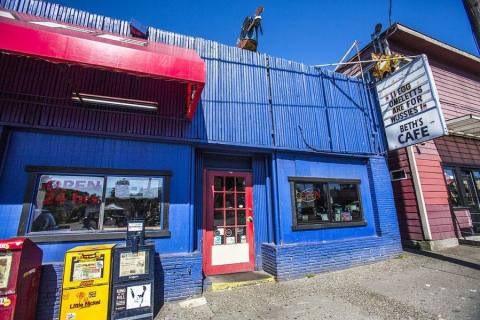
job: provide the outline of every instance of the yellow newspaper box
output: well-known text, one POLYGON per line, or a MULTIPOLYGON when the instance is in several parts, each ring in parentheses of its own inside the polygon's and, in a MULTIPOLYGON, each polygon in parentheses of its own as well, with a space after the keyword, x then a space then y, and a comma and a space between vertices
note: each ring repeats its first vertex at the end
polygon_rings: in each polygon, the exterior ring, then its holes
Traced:
POLYGON ((103 245, 99 245, 79 246, 67 251, 65 255, 65 263, 61 304, 61 311, 60 320, 66 320, 101 319, 107 319, 109 312, 109 301, 111 281, 111 266, 112 250, 115 244, 107 244, 103 245))

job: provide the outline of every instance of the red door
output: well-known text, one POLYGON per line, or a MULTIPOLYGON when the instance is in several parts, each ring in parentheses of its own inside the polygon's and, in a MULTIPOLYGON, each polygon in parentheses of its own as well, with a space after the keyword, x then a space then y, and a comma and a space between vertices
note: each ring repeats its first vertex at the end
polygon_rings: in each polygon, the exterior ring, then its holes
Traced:
POLYGON ((252 180, 251 173, 246 172, 213 171, 207 170, 205 174, 204 209, 204 239, 203 243, 204 257, 203 266, 205 275, 210 275, 254 271, 254 242, 252 196, 252 180))

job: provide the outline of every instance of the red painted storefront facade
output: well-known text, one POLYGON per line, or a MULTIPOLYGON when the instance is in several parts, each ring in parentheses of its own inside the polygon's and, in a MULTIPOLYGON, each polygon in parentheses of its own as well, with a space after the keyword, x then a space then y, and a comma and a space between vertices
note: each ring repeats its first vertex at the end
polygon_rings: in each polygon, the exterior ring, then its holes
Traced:
MULTIPOLYGON (((465 135, 457 129, 451 129, 451 123, 461 117, 475 117, 480 115, 480 58, 474 56, 431 38, 407 27, 396 24, 382 34, 382 39, 386 39, 391 52, 410 56, 426 54, 429 61, 445 118, 450 131, 449 135, 416 145, 410 149, 410 156, 407 148, 391 151, 388 156, 390 171, 397 172, 404 170, 405 176, 400 179, 392 179, 393 188, 401 234, 404 244, 420 246, 433 250, 458 244, 458 238, 462 238, 478 231, 475 223, 478 219, 476 213, 480 211, 479 201, 480 197, 480 182, 473 178, 480 166, 480 141, 476 135, 465 135), (467 172, 471 174, 474 185, 470 185, 472 199, 461 199, 465 192, 468 182, 457 176, 467 172), (456 183, 460 199, 455 203, 449 194, 448 187, 452 182, 456 183), (454 179, 449 179, 446 170, 451 168, 456 175, 454 179)), ((364 60, 368 60, 373 49, 369 45, 360 52, 364 60)), ((342 71, 350 75, 358 74, 358 67, 351 67, 342 71)), ((480 128, 480 122, 471 123, 470 128, 480 128)))

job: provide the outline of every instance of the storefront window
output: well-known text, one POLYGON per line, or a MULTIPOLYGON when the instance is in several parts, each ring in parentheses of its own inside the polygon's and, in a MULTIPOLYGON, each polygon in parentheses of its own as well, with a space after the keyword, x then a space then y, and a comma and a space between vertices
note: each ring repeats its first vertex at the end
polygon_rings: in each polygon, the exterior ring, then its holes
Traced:
POLYGON ((109 231, 124 230, 128 220, 133 219, 144 219, 147 229, 161 229, 165 224, 165 177, 135 176, 71 175, 51 175, 43 174, 38 177, 36 193, 31 216, 30 232, 37 232, 86 231, 90 230, 109 231))
POLYGON ((336 181, 310 180, 302 178, 292 178, 290 181, 292 189, 292 197, 294 204, 294 225, 298 226, 319 225, 332 225, 364 222, 360 200, 359 182, 336 181))
POLYGON ((161 221, 162 201, 161 196, 163 192, 163 178, 141 177, 107 177, 107 186, 105 200, 104 217, 104 229, 110 229, 125 228, 128 220, 140 218, 144 219, 146 228, 159 228, 161 221))
POLYGON ((58 230, 69 230, 73 231, 82 230, 97 230, 99 226, 100 209, 101 207, 104 181, 103 177, 87 176, 71 176, 49 175, 40 176, 33 217, 33 222, 31 226, 31 232, 58 230))
POLYGON ((451 167, 448 166, 444 168, 445 179, 449 195, 450 204, 454 207, 463 206, 468 207, 471 213, 476 213, 480 212, 480 170, 467 168, 451 167))

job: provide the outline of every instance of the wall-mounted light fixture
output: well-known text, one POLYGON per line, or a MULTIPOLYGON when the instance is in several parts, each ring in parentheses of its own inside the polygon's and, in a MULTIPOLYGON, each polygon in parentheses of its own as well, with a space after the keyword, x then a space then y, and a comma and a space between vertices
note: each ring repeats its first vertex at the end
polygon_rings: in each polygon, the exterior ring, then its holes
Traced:
POLYGON ((92 105, 114 107, 122 108, 127 109, 135 109, 140 110, 153 111, 158 109, 158 103, 156 102, 147 101, 130 99, 113 97, 104 96, 88 94, 83 93, 73 94, 72 99, 73 101, 87 105, 92 105))

